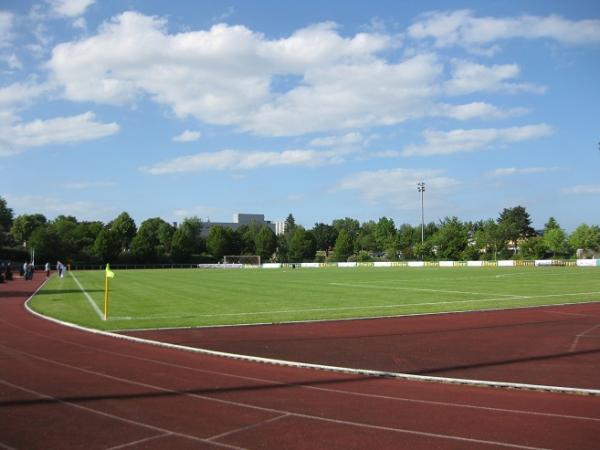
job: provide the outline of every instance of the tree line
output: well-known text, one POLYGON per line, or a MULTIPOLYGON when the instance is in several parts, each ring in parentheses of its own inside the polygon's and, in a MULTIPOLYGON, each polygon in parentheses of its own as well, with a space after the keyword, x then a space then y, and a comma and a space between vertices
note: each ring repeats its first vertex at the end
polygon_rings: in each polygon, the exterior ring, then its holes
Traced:
POLYGON ((15 217, 4 199, 0 196, 0 259, 27 260, 27 248, 35 248, 37 261, 64 261, 74 263, 192 263, 221 261, 224 255, 260 255, 263 262, 272 261, 276 262, 406 260, 470 260, 574 258, 578 248, 593 252, 600 251, 600 226, 582 224, 568 235, 551 216, 540 233, 531 227, 532 220, 523 206, 504 209, 497 218, 472 222, 460 220, 456 217, 447 217, 437 223, 431 222, 424 225, 403 224, 397 227, 391 218, 383 217, 362 223, 350 217, 334 220, 329 224, 317 223, 310 229, 297 225, 291 213, 285 221, 285 233, 278 236, 265 224, 251 223, 235 230, 217 225, 211 226, 206 236, 201 232, 206 225, 197 217, 185 218, 180 224, 171 224, 158 217, 144 220, 138 227, 128 213, 124 212, 108 223, 97 221, 78 221, 75 217, 61 215, 49 221, 43 214, 25 214, 15 217))

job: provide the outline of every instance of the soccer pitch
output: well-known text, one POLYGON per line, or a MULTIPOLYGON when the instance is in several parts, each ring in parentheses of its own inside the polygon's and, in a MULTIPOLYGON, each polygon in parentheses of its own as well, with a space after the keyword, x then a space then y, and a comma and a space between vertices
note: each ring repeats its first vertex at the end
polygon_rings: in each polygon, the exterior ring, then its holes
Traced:
POLYGON ((466 268, 361 268, 206 270, 194 269, 140 270, 115 271, 116 277, 110 280, 109 312, 107 321, 102 320, 104 292, 104 271, 81 271, 68 273, 65 278, 52 277, 30 302, 32 309, 43 314, 85 326, 107 330, 204 326, 360 318, 485 309, 498 309, 579 302, 600 301, 600 270, 596 268, 564 267, 534 268, 466 268))

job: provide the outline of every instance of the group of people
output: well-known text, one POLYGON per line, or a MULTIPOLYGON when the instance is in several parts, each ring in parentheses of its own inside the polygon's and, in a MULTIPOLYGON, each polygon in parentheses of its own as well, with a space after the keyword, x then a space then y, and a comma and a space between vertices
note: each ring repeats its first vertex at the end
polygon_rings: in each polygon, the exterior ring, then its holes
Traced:
MULTIPOLYGON (((21 268, 21 276, 27 280, 32 280, 35 270, 34 264, 30 262, 25 262, 21 268)), ((57 273, 60 278, 64 278, 64 273, 65 275, 67 269, 65 265, 61 262, 57 260, 56 267, 57 273)), ((48 262, 46 262, 44 268, 45 274, 47 278, 50 276, 51 270, 51 264, 48 262)))
POLYGON ((32 280, 34 275, 35 269, 34 264, 31 262, 25 262, 22 267, 21 270, 21 276, 25 278, 27 280, 32 280))
POLYGON ((12 269, 10 261, 1 261, 0 264, 0 283, 7 281, 13 280, 12 269))

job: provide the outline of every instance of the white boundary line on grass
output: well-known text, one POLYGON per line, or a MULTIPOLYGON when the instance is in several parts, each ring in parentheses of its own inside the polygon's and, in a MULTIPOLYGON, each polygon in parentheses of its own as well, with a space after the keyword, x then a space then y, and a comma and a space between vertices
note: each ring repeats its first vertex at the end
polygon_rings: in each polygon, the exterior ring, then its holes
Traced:
MULTIPOLYGON (((497 302, 521 299, 531 299, 555 297, 600 294, 600 290, 599 292, 593 292, 562 294, 556 294, 529 296, 509 296, 483 299, 460 300, 433 302, 412 303, 385 305, 357 306, 322 308, 314 308, 287 310, 260 311, 240 313, 202 314, 193 315, 193 317, 221 317, 262 315, 273 314, 326 311, 365 310, 371 310, 412 307, 415 306, 429 306, 453 304, 458 304, 482 302, 497 302)), ((153 319, 178 319, 192 317, 188 315, 158 315, 156 316, 141 316, 137 317, 115 316, 109 318, 113 321, 148 320, 153 319)), ((441 311, 423 314, 438 314, 454 312, 487 311, 485 310, 460 310, 458 311, 441 311)), ((323 321, 334 320, 343 320, 347 318, 330 318, 323 321)), ((554 305, 533 305, 530 307, 549 306, 554 305)), ((231 326, 248 325, 252 325, 242 323, 240 324, 234 324, 231 326)), ((180 327, 183 328, 200 328, 198 327, 180 327)), ((348 320, 362 319, 360 318, 351 318, 348 320)), ((404 314, 412 316, 420 314, 404 314)), ((314 322, 310 320, 298 322, 314 322)), ((379 318, 380 316, 366 318, 379 318)), ((210 325, 206 327, 212 327, 216 325, 210 325)), ((577 302, 580 303, 591 303, 589 302, 577 302)), ((394 316, 382 316, 385 317, 396 317, 394 316)))
POLYGON ((582 395, 600 396, 600 389, 589 389, 519 383, 501 382, 429 376, 363 369, 356 369, 267 358, 223 352, 168 343, 89 328, 78 325, 43 315, 30 308, 29 303, 37 291, 24 304, 25 308, 32 314, 43 319, 68 327, 91 333, 143 344, 207 355, 252 362, 270 364, 280 366, 320 370, 358 375, 386 378, 394 378, 413 381, 452 384, 481 387, 486 387, 559 393, 582 395))
POLYGON ((72 271, 67 272, 72 276, 78 286, 83 293, 95 312, 101 320, 104 320, 104 315, 95 302, 83 287, 75 276, 72 271))

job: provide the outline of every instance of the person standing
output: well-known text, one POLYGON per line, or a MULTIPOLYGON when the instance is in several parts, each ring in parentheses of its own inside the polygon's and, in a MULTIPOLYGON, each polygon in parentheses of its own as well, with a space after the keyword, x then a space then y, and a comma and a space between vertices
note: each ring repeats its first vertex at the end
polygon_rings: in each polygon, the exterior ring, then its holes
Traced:
POLYGON ((47 279, 50 275, 50 263, 48 262, 46 262, 45 267, 46 277, 47 279))
POLYGON ((32 280, 33 278, 34 272, 34 268, 33 263, 29 263, 28 265, 27 263, 25 279, 28 280, 32 280))

